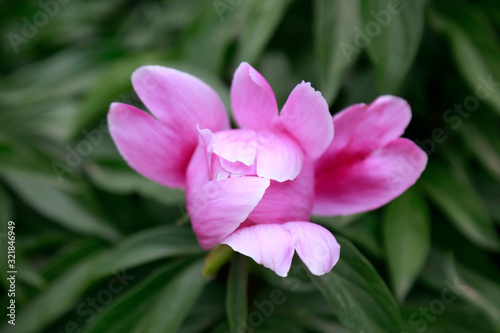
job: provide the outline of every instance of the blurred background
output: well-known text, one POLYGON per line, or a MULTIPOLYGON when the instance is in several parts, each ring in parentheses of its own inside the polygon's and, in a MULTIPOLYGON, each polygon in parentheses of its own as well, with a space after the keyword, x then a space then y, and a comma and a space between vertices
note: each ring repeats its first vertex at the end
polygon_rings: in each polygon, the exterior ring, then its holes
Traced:
POLYGON ((1 332, 287 332, 500 332, 500 238, 500 3, 496 0, 370 0, 260 1, 238 0, 135 1, 123 0, 100 1, 42 0, 38 1, 0 1, 0 186, 1 306, 8 315, 10 302, 7 260, 9 220, 15 221, 16 326, 8 325, 9 316, 2 316, 1 332), (297 261, 286 280, 237 255, 210 280, 199 275, 205 254, 197 245, 184 209, 183 193, 159 186, 132 171, 120 157, 107 131, 106 114, 110 102, 117 101, 142 106, 131 87, 130 75, 139 65, 158 64, 176 68, 200 77, 217 90, 229 109, 228 92, 234 70, 242 60, 250 63, 269 80, 281 107, 294 86, 304 80, 323 93, 333 114, 352 103, 368 103, 381 94, 402 95, 412 106, 413 119, 404 136, 417 142, 429 154, 429 164, 420 181, 405 194, 381 209, 360 215, 337 218, 311 218, 330 229, 342 242, 341 262, 324 278, 310 277, 297 261))

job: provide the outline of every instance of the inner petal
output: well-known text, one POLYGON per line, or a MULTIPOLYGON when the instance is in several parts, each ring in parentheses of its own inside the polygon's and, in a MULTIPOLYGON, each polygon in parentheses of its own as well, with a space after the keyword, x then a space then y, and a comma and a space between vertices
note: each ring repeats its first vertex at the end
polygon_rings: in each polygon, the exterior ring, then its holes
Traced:
POLYGON ((231 175, 231 172, 224 168, 221 163, 222 159, 218 156, 214 154, 209 158, 211 158, 210 165, 210 176, 212 180, 216 180, 218 181, 223 180, 227 178, 231 175))
POLYGON ((251 176, 256 176, 256 167, 255 163, 249 166, 248 166, 243 163, 238 161, 234 162, 231 162, 223 158, 220 158, 220 162, 222 167, 228 172, 232 174, 251 176))
POLYGON ((267 130, 259 131, 257 142, 258 146, 257 161, 257 166, 256 170, 259 177, 275 180, 281 182, 295 179, 300 173, 302 169, 304 159, 304 155, 300 146, 290 137, 286 133, 267 130))
POLYGON ((223 159, 229 162, 240 162, 246 166, 252 166, 255 162, 257 151, 256 133, 252 130, 236 129, 238 130, 228 130, 215 133, 215 146, 214 153, 221 157, 223 159))

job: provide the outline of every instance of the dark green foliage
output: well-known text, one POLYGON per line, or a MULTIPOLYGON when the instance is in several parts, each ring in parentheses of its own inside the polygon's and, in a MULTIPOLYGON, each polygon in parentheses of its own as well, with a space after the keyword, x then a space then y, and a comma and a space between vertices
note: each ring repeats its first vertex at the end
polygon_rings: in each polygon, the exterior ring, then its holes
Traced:
POLYGON ((500 237, 500 2, 496 0, 373 0, 257 1, 215 0, 79 1, 0 1, 0 27, 2 34, 0 73, 0 305, 4 310, 9 303, 6 262, 8 220, 16 221, 16 326, 9 325, 3 315, 0 331, 17 333, 58 332, 242 332, 245 325, 248 332, 500 332, 500 237), (360 215, 335 218, 311 218, 329 229, 342 241, 341 259, 333 271, 322 277, 313 276, 296 260, 288 277, 283 279, 245 257, 237 254, 214 274, 202 275, 204 253, 197 243, 185 211, 183 193, 157 185, 132 171, 119 155, 109 135, 106 122, 107 107, 114 101, 141 105, 130 84, 131 71, 142 65, 157 64, 174 67, 202 78, 218 92, 229 110, 229 84, 238 62, 247 60, 269 80, 281 106, 294 86, 304 79, 323 93, 333 114, 353 103, 368 102, 382 93, 398 94, 409 101, 414 116, 405 136, 417 142, 429 154, 429 164, 420 181, 408 192, 382 209, 360 215))

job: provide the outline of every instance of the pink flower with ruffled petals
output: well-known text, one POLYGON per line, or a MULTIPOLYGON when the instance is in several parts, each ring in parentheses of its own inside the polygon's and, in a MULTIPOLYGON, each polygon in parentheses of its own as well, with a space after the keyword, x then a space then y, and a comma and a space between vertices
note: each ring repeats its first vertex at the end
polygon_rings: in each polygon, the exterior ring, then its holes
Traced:
POLYGON ((426 154, 410 140, 400 138, 411 118, 411 110, 404 100, 391 96, 382 96, 369 105, 360 104, 349 107, 331 118, 326 100, 305 81, 295 86, 280 113, 273 91, 263 76, 247 63, 242 63, 235 73, 231 89, 233 115, 240 129, 231 129, 224 105, 213 89, 197 78, 174 69, 157 66, 142 66, 131 75, 134 89, 152 115, 127 104, 113 103, 108 116, 111 134, 120 152, 130 166, 143 175, 163 185, 185 189, 187 208, 194 231, 201 246, 206 250, 224 243, 282 276, 287 276, 295 250, 312 274, 321 275, 329 272, 339 259, 340 246, 328 230, 309 221, 310 215, 341 215, 357 213, 378 208, 401 194, 419 178, 427 162, 426 154))

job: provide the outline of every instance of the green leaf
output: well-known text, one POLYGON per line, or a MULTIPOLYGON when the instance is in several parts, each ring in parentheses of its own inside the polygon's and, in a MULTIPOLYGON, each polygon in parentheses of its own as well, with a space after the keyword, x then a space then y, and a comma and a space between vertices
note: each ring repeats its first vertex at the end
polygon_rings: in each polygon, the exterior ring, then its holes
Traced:
POLYGON ((500 188, 497 183, 493 182, 488 178, 486 178, 481 180, 478 184, 478 190, 485 205, 488 211, 491 215, 497 225, 500 225, 500 205, 497 203, 500 202, 500 188))
POLYGON ((203 252, 199 246, 195 237, 191 229, 172 226, 162 226, 135 234, 124 240, 120 243, 109 253, 103 257, 96 270, 96 276, 104 276, 115 270, 119 270, 147 263, 156 260, 167 257, 192 255, 199 254, 203 252))
POLYGON ((497 234, 492 221, 485 207, 474 188, 470 183, 454 170, 445 170, 442 166, 430 163, 424 175, 423 181, 424 187, 433 201, 450 219, 461 232, 475 244, 484 248, 498 251, 500 248, 500 240, 497 234))
POLYGON ((120 194, 138 193, 143 196, 160 202, 168 205, 181 204, 184 200, 184 191, 177 189, 173 189, 163 186, 144 177, 129 167, 124 162, 117 165, 108 166, 101 164, 90 164, 86 166, 86 170, 96 185, 104 190, 120 194))
POLYGON ((114 333, 131 332, 136 324, 147 313, 149 309, 159 297, 158 291, 162 289, 180 269, 186 266, 186 261, 181 261, 166 264, 157 269, 137 285, 123 294, 114 302, 97 315, 91 323, 86 328, 85 333, 114 333))
POLYGON ((135 331, 142 333, 165 333, 176 332, 181 325, 198 298, 206 284, 208 280, 202 274, 203 260, 199 260, 181 272, 169 282, 163 290, 159 291, 159 298, 155 305, 148 310, 149 314, 141 320, 135 331))
POLYGON ((245 61, 251 63, 255 62, 259 57, 267 43, 269 41, 281 20, 291 0, 276 0, 272 1, 254 1, 254 7, 246 22, 239 41, 239 45, 236 58, 237 60, 237 66, 240 62, 245 61))
POLYGON ((228 324, 224 322, 218 325, 208 332, 211 333, 227 333, 229 329, 228 324))
POLYGON ((377 216, 373 214, 363 214, 362 216, 358 215, 360 218, 352 223, 342 226, 331 227, 335 232, 349 239, 357 246, 364 250, 375 258, 382 258, 384 255, 383 249, 379 235, 379 231, 381 222, 377 216))
POLYGON ((224 293, 224 286, 214 281, 214 283, 209 283, 197 300, 195 305, 189 315, 185 320, 184 323, 177 333, 192 333, 207 332, 208 329, 216 324, 224 320, 226 316, 224 304, 221 301, 221 297, 224 293))
POLYGON ((6 324, 0 330, 5 333, 21 332, 25 333, 40 332, 42 328, 58 318, 71 308, 78 298, 87 288, 93 281, 93 274, 97 257, 94 256, 80 263, 68 271, 50 284, 28 304, 17 313, 15 326, 6 324))
POLYGON ((51 182, 47 177, 43 177, 39 175, 10 171, 5 173, 5 178, 15 192, 29 205, 39 213, 68 229, 78 233, 97 236, 113 241, 119 237, 118 233, 114 228, 86 209, 69 195, 57 188, 55 182, 51 182))
POLYGON ((400 313, 396 303, 385 283, 371 264, 350 242, 342 238, 337 238, 341 246, 341 255, 339 261, 330 273, 321 276, 309 275, 312 280, 323 294, 342 324, 355 332, 378 333, 401 332, 402 326, 400 313))
POLYGON ((54 171, 51 165, 51 160, 34 147, 25 141, 17 140, 11 137, 4 137, 0 135, 0 159, 2 162, 0 165, 0 171, 4 170, 7 171, 23 171, 43 174, 49 176, 54 175, 54 171))
MULTIPOLYGON (((419 310, 425 307, 416 303, 409 307, 402 309, 402 315, 405 320, 403 321, 405 326, 403 332, 408 333, 419 333, 418 329, 427 333, 441 333, 445 332, 460 333, 483 332, 492 332, 492 328, 489 324, 488 319, 484 314, 464 302, 459 301, 447 304, 444 312, 440 313, 433 322, 429 321, 425 329, 422 319, 426 319, 419 310), (418 325, 415 323, 421 323, 418 325)), ((447 290, 446 296, 452 297, 447 290)), ((439 301, 439 294, 436 294, 437 298, 439 301)), ((424 306, 428 307, 428 303, 424 306)), ((437 304, 435 301, 433 304, 437 304)))
POLYGON ((500 332, 500 284, 496 281, 492 281, 459 264, 454 262, 451 256, 447 256, 445 260, 445 271, 449 280, 454 281, 455 290, 453 290, 458 296, 462 296, 468 300, 479 309, 483 311, 490 319, 491 323, 495 329, 495 332, 500 332))
MULTIPOLYGON (((423 276, 428 285, 443 296, 443 290, 447 290, 447 304, 456 300, 465 300, 470 304, 467 304, 469 313, 474 313, 475 309, 470 307, 471 304, 484 315, 485 319, 490 318, 490 320, 482 320, 480 313, 474 318, 470 318, 474 324, 483 327, 489 323, 496 329, 478 330, 475 332, 500 332, 500 286, 498 276, 498 267, 495 267, 496 271, 494 276, 487 276, 488 274, 468 265, 464 265, 462 259, 463 255, 459 257, 457 251, 449 252, 446 253, 433 247, 429 260, 430 264, 426 265, 423 276)), ((487 256, 484 252, 478 251, 481 256, 487 256)), ((448 312, 448 306, 445 311, 448 312)))
POLYGON ((462 75, 477 97, 490 104, 496 111, 500 113, 500 91, 499 87, 500 73, 500 64, 497 59, 500 52, 500 44, 498 36, 494 28, 483 11, 479 10, 475 4, 467 2, 457 5, 452 1, 434 2, 430 18, 435 27, 444 33, 450 41, 454 59, 462 75), (478 95, 478 88, 481 94, 478 95))
POLYGON ((247 300, 248 276, 248 263, 246 257, 237 253, 234 258, 229 275, 227 286, 226 303, 226 311, 231 332, 237 333, 243 330, 246 331, 246 327, 248 307, 247 300), (239 326, 242 322, 246 326, 239 326))
POLYGON ((322 216, 312 216, 313 221, 318 223, 329 228, 338 229, 342 229, 358 221, 367 215, 364 213, 360 213, 362 214, 358 214, 339 216, 326 217, 322 216))
POLYGON ((349 333, 349 331, 337 322, 323 318, 313 315, 307 315, 299 319, 303 326, 304 326, 315 332, 328 332, 345 333, 349 333))
POLYGON ((230 44, 234 41, 244 28, 248 18, 255 6, 256 1, 239 1, 227 2, 218 0, 213 2, 213 8, 208 8, 188 36, 185 40, 185 53, 182 57, 189 63, 194 63, 201 67, 213 72, 217 73, 221 72, 222 67, 225 56, 230 44))
MULTIPOLYGON (((280 316, 279 314, 274 314, 276 315, 270 317, 265 320, 261 327, 260 325, 258 333, 274 333, 278 332, 297 333, 306 333, 307 331, 302 327, 296 323, 280 316)), ((240 332, 242 331, 237 331, 240 332)))
MULTIPOLYGON (((37 232, 33 234, 23 234, 21 238, 16 239, 17 248, 22 252, 28 255, 35 255, 38 253, 54 246, 59 248, 62 247, 69 242, 73 242, 75 239, 74 235, 64 231, 58 230, 52 230, 52 228, 42 229, 42 232, 37 232)), ((33 221, 38 223, 38 220, 33 221)))
POLYGON ((383 228, 383 233, 388 265, 393 289, 399 302, 402 303, 424 265, 430 249, 429 214, 427 205, 415 188, 411 188, 400 197, 389 204, 385 212, 383 228))
POLYGON ((424 12, 427 1, 403 1, 381 0, 361 0, 361 17, 362 23, 355 37, 358 42, 357 48, 367 44, 368 53, 375 67, 381 93, 397 93, 412 64, 418 49, 424 25, 424 12), (364 42, 359 42, 362 38, 364 42))
POLYGON ((81 238, 67 243, 57 252, 53 255, 44 263, 43 276, 46 280, 51 281, 57 278, 69 269, 94 253, 103 249, 103 244, 96 239, 92 238, 81 238))
POLYGON ((276 51, 272 50, 262 55, 259 60, 259 71, 266 79, 273 90, 279 107, 284 105, 290 93, 303 78, 299 76, 296 70, 292 69, 291 61, 284 52, 276 51))
POLYGON ((2 223, 2 225, 12 219, 13 215, 12 207, 12 203, 5 189, 0 185, 0 223, 2 223))
MULTIPOLYGON (((451 244, 452 248, 446 247, 446 252, 436 247, 432 248, 427 264, 422 273, 422 282, 434 291, 435 298, 440 299, 446 303, 446 310, 444 314, 448 313, 448 307, 456 304, 463 304, 467 305, 468 318, 462 316, 458 321, 465 327, 469 326, 468 319, 475 325, 483 329, 471 330, 465 332, 499 332, 500 325, 500 285, 498 284, 500 272, 493 262, 492 268, 495 272, 488 272, 489 269, 485 270, 486 265, 484 259, 491 260, 488 254, 469 244, 460 245, 455 239, 451 244), (464 247, 471 252, 469 260, 463 260, 468 255, 459 252, 464 247), (496 326, 496 330, 490 328, 496 326)), ((436 329, 432 332, 442 332, 436 329)))
POLYGON ((500 22, 500 7, 499 3, 495 0, 481 0, 477 2, 483 12, 487 14, 493 22, 500 22))
POLYGON ((494 145, 494 141, 498 142, 498 134, 496 126, 493 120, 491 123, 485 126, 478 127, 467 123, 463 124, 460 129, 461 133, 461 137, 464 143, 469 149, 470 152, 475 155, 477 159, 491 175, 500 181, 500 149, 494 145), (496 129, 492 132, 486 132, 490 127, 494 127, 496 129))
POLYGON ((315 27, 314 38, 315 48, 318 59, 318 64, 317 68, 320 85, 319 88, 323 96, 329 103, 333 101, 338 93, 343 75, 345 71, 349 66, 353 65, 360 52, 353 44, 355 33, 355 27, 360 25, 360 0, 352 0, 348 1, 336 0, 316 0, 314 8, 314 21, 315 27))

